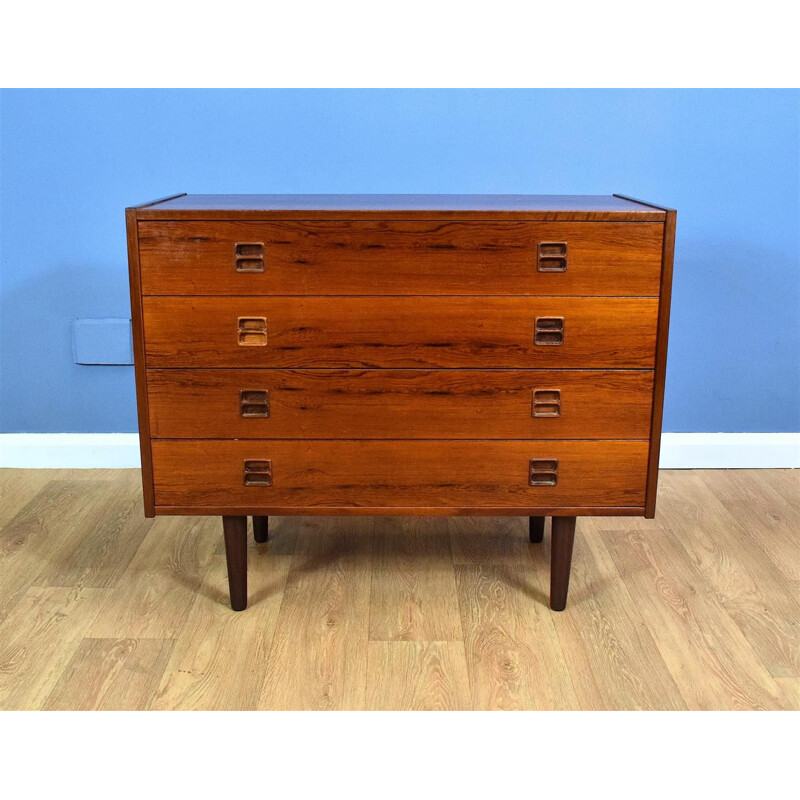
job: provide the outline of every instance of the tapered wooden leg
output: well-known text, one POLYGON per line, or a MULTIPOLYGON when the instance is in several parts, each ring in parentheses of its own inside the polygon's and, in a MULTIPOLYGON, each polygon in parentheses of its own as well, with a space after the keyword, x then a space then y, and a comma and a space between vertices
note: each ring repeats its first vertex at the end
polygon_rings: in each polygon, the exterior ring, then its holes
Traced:
POLYGON ((269 535, 269 516, 253 516, 253 520, 254 540, 258 543, 264 543, 268 541, 269 535))
POLYGON ((535 543, 542 543, 544 536, 545 517, 535 517, 531 516, 529 519, 529 532, 530 542, 535 543))
POLYGON ((247 516, 223 516, 223 525, 226 555, 231 608, 236 611, 244 610, 247 605, 247 516))
POLYGON ((572 516, 560 517, 553 516, 552 522, 551 571, 550 600, 550 609, 561 612, 566 606, 575 533, 576 517, 572 516))

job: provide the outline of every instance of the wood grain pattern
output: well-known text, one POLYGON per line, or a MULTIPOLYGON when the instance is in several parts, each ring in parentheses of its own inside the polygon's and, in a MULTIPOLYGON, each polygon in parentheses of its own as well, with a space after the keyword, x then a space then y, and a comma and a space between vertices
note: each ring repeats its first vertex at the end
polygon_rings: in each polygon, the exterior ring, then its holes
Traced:
MULTIPOLYGON (((63 548, 74 547, 74 532, 64 526, 64 518, 80 519, 84 522, 96 520, 96 508, 104 501, 106 485, 102 481, 90 480, 52 480, 42 475, 43 482, 38 485, 41 490, 33 493, 29 500, 10 521, 3 526, 0 535, 0 621, 4 619, 29 589, 37 583, 40 575, 63 557, 63 548)), ((13 473, 9 469, 0 473, 13 473)), ((36 485, 24 483, 20 486, 36 485)))
POLYGON ((780 707, 780 689, 739 628, 683 551, 678 536, 649 535, 639 532, 624 533, 606 532, 602 537, 621 573, 634 603, 648 627, 659 632, 656 642, 662 657, 678 686, 689 710, 773 710, 780 707))
POLYGON ((659 519, 660 524, 673 526, 679 518, 686 524, 686 535, 693 539, 692 560, 695 568, 702 572, 708 584, 773 677, 800 677, 800 597, 787 594, 781 575, 758 558, 757 547, 740 521, 726 525, 720 524, 727 516, 721 502, 704 483, 702 477, 692 472, 682 472, 677 474, 662 496, 663 507, 659 519), (733 551, 746 557, 746 567, 732 561, 730 555, 733 551))
POLYGON ((158 684, 158 679, 168 664, 174 641, 165 639, 106 639, 84 638, 43 706, 43 710, 107 710, 130 711, 147 709, 158 684))
POLYGON ((272 508, 383 507, 407 506, 536 508, 554 506, 641 506, 643 502, 647 441, 541 441, 269 440, 153 440, 156 497, 158 506, 193 506, 201 514, 204 507, 263 507, 265 513, 273 514, 272 508), (554 486, 528 486, 528 465, 531 458, 558 459, 558 483, 554 486), (269 459, 272 463, 271 486, 246 486, 243 482, 244 459, 269 459))
POLYGON ((524 295, 657 296, 659 292, 663 225, 659 223, 502 222, 340 221, 299 221, 253 222, 245 221, 139 222, 139 244, 144 295, 524 295), (554 241, 567 242, 567 269, 561 273, 538 272, 537 244, 554 241), (263 243, 264 269, 259 272, 238 272, 234 262, 237 243, 263 243))
POLYGON ((602 220, 663 221, 665 213, 648 204, 608 195, 522 195, 362 194, 190 195, 182 194, 137 208, 139 219, 212 219, 216 220, 235 219, 340 219, 463 219, 602 220))
POLYGON ((245 710, 254 708, 258 701, 291 558, 287 556, 258 557, 258 549, 251 545, 250 576, 253 589, 249 601, 253 614, 235 614, 227 607, 228 591, 224 556, 214 557, 190 612, 177 636, 173 653, 150 705, 152 710, 167 710, 175 708, 211 710, 245 710))
MULTIPOLYGON (((373 577, 370 608, 370 640, 375 641, 462 641, 462 632, 455 590, 455 579, 446 519, 432 520, 392 517, 383 524, 383 534, 377 543, 372 568, 373 577)), ((387 653, 394 652, 389 649, 380 652, 387 653)), ((417 657, 418 651, 409 651, 417 657)))
POLYGON ((91 638, 123 638, 127 639, 174 638, 177 632, 184 624, 209 565, 219 536, 219 519, 194 518, 161 520, 158 525, 153 525, 88 633, 91 638))
POLYGON ((97 615, 109 589, 78 589, 70 587, 49 588, 31 587, 15 606, 0 627, 0 710, 21 710, 41 706, 57 683, 63 671, 86 635, 92 622, 97 615))
POLYGON ((367 707, 374 710, 446 711, 471 709, 469 682, 463 646, 463 642, 433 641, 420 642, 410 641, 370 641, 368 652, 367 691, 367 707))
POLYGON ((223 552, 218 519, 155 519, 130 568, 117 572, 129 552, 113 518, 105 532, 100 509, 120 490, 128 507, 142 498, 126 472, 111 470, 0 470, 0 497, 17 511, 1 527, 0 608, 6 608, 6 622, 0 622, 0 708, 144 708, 205 709, 275 707, 398 708, 524 708, 641 709, 761 707, 800 710, 800 676, 772 677, 794 652, 796 532, 800 515, 797 470, 662 472, 658 520, 606 517, 580 519, 568 612, 555 615, 546 610, 550 535, 540 544, 528 544, 527 517, 452 517, 442 520, 401 520, 415 525, 412 536, 434 535, 438 544, 424 548, 421 565, 408 565, 396 517, 348 520, 320 517, 273 517, 269 544, 250 544, 251 591, 249 612, 239 615, 227 609, 223 552), (414 582, 407 579, 415 569, 426 616, 415 616, 417 635, 440 635, 427 618, 448 618, 457 602, 463 631, 462 641, 376 641, 369 638, 369 616, 401 619, 414 582), (93 574, 87 527, 107 546, 108 584, 104 589, 36 586, 50 559, 70 564, 63 581, 93 574), (454 566, 460 577, 452 594, 428 592, 424 575, 447 574, 454 566), (132 599, 143 621, 119 613, 116 594, 132 599), (291 567, 297 586, 285 593, 282 581, 291 567), (449 532, 450 548, 445 547, 440 522, 449 532), (174 584, 187 588, 188 607, 174 584), (92 636, 102 626, 105 638, 92 636))
POLYGON ((72 537, 72 550, 53 550, 36 582, 46 586, 69 586, 105 588, 116 585, 127 568, 153 523, 141 515, 141 500, 136 489, 142 484, 139 470, 122 470, 117 478, 107 488, 101 486, 95 487, 98 499, 84 515, 83 538, 72 537))
POLYGON ((653 368, 658 300, 653 298, 619 298, 387 297, 378 302, 369 298, 305 298, 283 297, 215 298, 146 297, 143 301, 149 367, 283 367, 296 368, 340 367, 642 368, 653 368), (566 330, 562 346, 534 346, 533 338, 535 317, 564 317, 566 330), (265 347, 243 347, 238 344, 238 317, 267 317, 269 341, 265 347))
MULTIPOLYGON (((573 687, 582 709, 601 710, 610 708, 630 710, 684 710, 686 706, 675 682, 659 653, 650 630, 644 625, 626 588, 595 527, 595 518, 582 518, 579 522, 578 542, 574 552, 569 605, 569 613, 553 615, 553 622, 565 660, 574 676, 573 687)), ((543 595, 547 592, 546 573, 539 569, 537 588, 543 595)), ((547 537, 541 559, 543 565, 548 564, 550 541, 547 537)))
MULTIPOLYGON (((32 501, 38 491, 43 490, 45 483, 42 478, 56 478, 60 477, 51 470, 39 470, 5 469, 0 472, 3 478, 0 482, 0 531, 4 530, 6 525, 21 511, 23 507, 32 501)), ((4 535, 0 541, 4 553, 7 546, 4 535)))
POLYGON ((346 438, 627 439, 648 439, 652 398, 652 371, 552 370, 345 370, 161 369, 148 371, 148 394, 153 438, 228 438, 251 439, 284 438, 346 438), (532 417, 532 391, 555 388, 561 392, 559 417, 532 417), (241 390, 269 391, 269 417, 242 417, 240 406, 241 390))
POLYGON ((472 708, 477 709, 504 710, 537 709, 564 710, 579 708, 571 682, 565 678, 569 672, 556 637, 551 614, 540 596, 531 590, 529 572, 512 566, 456 566, 456 574, 468 670, 472 689, 472 708))
POLYGON ((369 518, 350 519, 330 518, 324 522, 305 521, 289 573, 266 667, 266 675, 258 705, 259 709, 310 710, 361 709, 365 707, 373 524, 369 518))
POLYGON ((790 679, 784 678, 775 680, 778 685, 781 692, 781 708, 785 710, 800 710, 800 681, 794 678, 790 679))
POLYGON ((787 584, 796 594, 800 593, 800 538, 797 533, 800 528, 800 470, 736 470, 699 473, 703 481, 729 515, 737 521, 750 540, 767 556, 772 572, 785 578, 787 584))
POLYGON ((523 520, 517 517, 498 517, 469 517, 448 520, 451 542, 453 562, 457 565, 514 565, 528 568, 532 566, 532 553, 529 541, 527 526, 523 520))

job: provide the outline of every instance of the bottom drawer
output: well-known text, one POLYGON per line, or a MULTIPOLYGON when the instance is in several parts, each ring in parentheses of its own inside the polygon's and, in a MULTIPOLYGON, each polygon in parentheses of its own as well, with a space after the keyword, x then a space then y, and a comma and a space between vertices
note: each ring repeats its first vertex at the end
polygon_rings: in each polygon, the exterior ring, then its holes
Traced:
POLYGON ((603 509, 626 509, 637 514, 644 506, 649 443, 645 441, 443 440, 153 440, 152 445, 155 503, 159 513, 336 513, 485 513, 580 509, 580 513, 603 513, 603 509))

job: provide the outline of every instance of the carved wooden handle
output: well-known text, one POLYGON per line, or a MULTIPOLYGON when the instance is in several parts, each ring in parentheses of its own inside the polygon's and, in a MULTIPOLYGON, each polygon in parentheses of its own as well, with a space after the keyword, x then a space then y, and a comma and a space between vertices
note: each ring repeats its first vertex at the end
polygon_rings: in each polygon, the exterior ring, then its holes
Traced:
POLYGON ((238 317, 238 344, 242 346, 265 346, 267 343, 267 321, 266 317, 238 317))
POLYGON ((567 242, 540 242, 538 245, 538 263, 537 270, 540 272, 564 272, 567 268, 567 242))
POLYGON ((559 417, 561 412, 561 393, 559 389, 534 389, 532 392, 532 417, 559 417))
POLYGON ((240 390, 240 413, 242 417, 257 417, 266 418, 270 416, 269 394, 269 390, 240 390))
POLYGON ((535 322, 534 341, 535 345, 552 346, 557 346, 563 344, 564 338, 565 325, 563 317, 536 317, 535 322))
POLYGON ((235 248, 235 267, 238 272, 264 272, 264 266, 263 243, 236 243, 235 248))
POLYGON ((529 462, 529 486, 553 486, 557 484, 557 479, 558 459, 531 459, 529 462))
POLYGON ((243 482, 245 486, 272 486, 271 460, 245 460, 244 465, 243 482))

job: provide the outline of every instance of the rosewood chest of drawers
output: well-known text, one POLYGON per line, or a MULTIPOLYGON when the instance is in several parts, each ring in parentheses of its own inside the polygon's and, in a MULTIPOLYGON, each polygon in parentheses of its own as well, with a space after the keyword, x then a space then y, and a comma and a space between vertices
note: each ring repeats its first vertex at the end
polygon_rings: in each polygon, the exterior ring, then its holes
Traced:
POLYGON ((256 539, 267 541, 269 515, 306 514, 518 515, 528 517, 531 542, 542 541, 544 518, 552 515, 551 608, 565 608, 576 515, 654 515, 667 341, 675 211, 620 196, 180 195, 126 210, 145 514, 222 515, 233 609, 246 607, 246 517, 253 516, 256 539))

